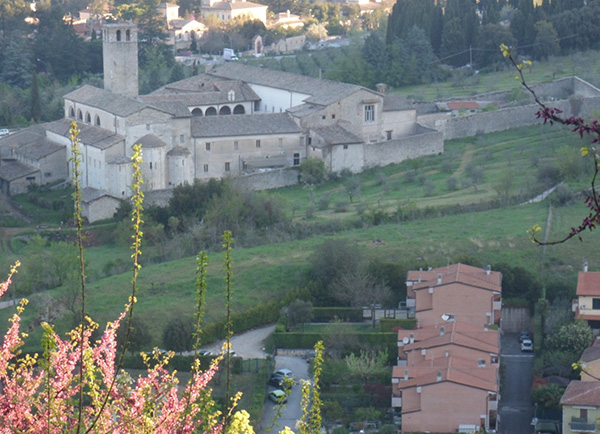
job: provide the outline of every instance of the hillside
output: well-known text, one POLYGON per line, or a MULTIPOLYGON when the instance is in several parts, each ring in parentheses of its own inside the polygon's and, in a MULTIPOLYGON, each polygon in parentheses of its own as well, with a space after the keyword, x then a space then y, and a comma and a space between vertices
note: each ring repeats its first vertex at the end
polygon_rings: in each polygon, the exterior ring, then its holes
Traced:
MULTIPOLYGON (((334 180, 312 188, 298 186, 270 192, 285 199, 287 215, 298 225, 319 225, 320 229, 306 232, 303 239, 284 242, 285 237, 264 232, 262 240, 276 238, 275 242, 251 247, 238 247, 234 252, 234 311, 239 312, 281 297, 304 284, 312 253, 328 236, 350 240, 365 255, 364 263, 374 258, 411 267, 437 266, 462 259, 471 258, 494 265, 501 262, 530 269, 548 288, 549 297, 572 298, 576 274, 584 261, 589 262, 591 270, 598 267, 598 233, 587 234, 583 243, 575 241, 546 249, 546 253, 527 240, 526 230, 536 223, 544 226, 548 215, 548 202, 523 205, 514 204, 533 197, 556 181, 542 179, 547 167, 555 167, 554 175, 567 169, 582 172, 577 150, 581 143, 571 132, 540 126, 447 142, 445 155, 424 158, 378 169, 350 178, 360 182, 360 191, 350 204, 345 190, 349 179, 334 180), (468 167, 476 167, 484 175, 476 182, 469 182, 468 167), (323 195, 330 195, 330 205, 321 211, 315 206, 323 195), (345 202, 345 211, 336 211, 337 202, 345 202), (450 189, 448 179, 454 177, 459 182, 450 189)), ((148 326, 153 346, 161 345, 162 330, 172 318, 193 314, 195 257, 145 266, 140 275, 137 314, 148 326)), ((92 317, 101 323, 117 316, 128 297, 131 275, 126 273, 97 280, 88 285, 87 307, 92 317)), ((224 318, 224 284, 222 277, 222 253, 211 253, 208 288, 207 322, 224 318)), ((587 212, 580 199, 575 199, 570 206, 553 207, 550 236, 563 234, 587 212)), ((127 248, 106 245, 88 250, 89 274, 103 268, 108 261, 127 261, 127 248)), ((61 305, 69 295, 68 287, 32 296, 24 317, 26 325, 48 308, 49 295, 61 305)), ((63 313, 56 321, 59 330, 64 330, 72 324, 72 314, 62 306, 63 313)), ((566 180, 572 192, 585 188, 589 180, 585 176, 566 180)), ((39 328, 33 327, 31 341, 33 348, 39 340, 39 328)), ((0 324, 5 324, 11 309, 0 311, 0 324)), ((144 251, 151 255, 152 248, 144 251)))

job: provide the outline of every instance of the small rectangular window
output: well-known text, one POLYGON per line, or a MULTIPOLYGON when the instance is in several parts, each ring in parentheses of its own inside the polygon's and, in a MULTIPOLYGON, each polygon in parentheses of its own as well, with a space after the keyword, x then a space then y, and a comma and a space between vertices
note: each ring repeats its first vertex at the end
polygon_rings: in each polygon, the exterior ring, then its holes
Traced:
POLYGON ((343 149, 345 150, 348 149, 348 145, 343 145, 343 149))
POLYGON ((279 137, 278 142, 279 147, 282 147, 283 145, 283 140, 284 139, 280 138, 279 137))
POLYGON ((326 115, 322 115, 322 119, 325 120, 326 119, 326 115))
POLYGON ((307 137, 307 144, 310 145, 312 144, 312 137, 307 137))
POLYGON ((230 171, 230 162, 225 162, 225 171, 228 172, 230 171))
POLYGON ((209 167, 208 164, 204 164, 203 168, 204 172, 208 172, 209 171, 209 167))
POLYGON ((210 142, 206 142, 206 151, 210 151, 211 149, 211 144, 210 142))
POLYGON ((334 115, 333 113, 331 116, 332 119, 335 119, 336 117, 335 113, 334 115))
POLYGON ((371 104, 365 106, 365 122, 374 122, 375 120, 375 106, 371 104))
POLYGON ((149 125, 151 124, 146 124, 146 130, 149 131, 150 131, 151 126, 149 125))
POLYGON ((184 143, 185 137, 183 134, 179 136, 180 142, 180 143, 184 143))
POLYGON ((388 141, 392 139, 392 131, 390 130, 391 131, 386 131, 386 138, 388 141))
POLYGON ((261 146, 261 140, 256 140, 256 148, 260 148, 261 146))
POLYGON ((294 153, 293 165, 296 166, 298 166, 300 163, 300 154, 298 153, 294 153))
POLYGON ((234 141, 234 150, 238 150, 239 149, 239 145, 238 141, 234 141))
POLYGON ((152 170, 153 166, 152 162, 149 163, 150 167, 150 170, 152 170))
POLYGON ((51 177, 52 175, 52 173, 50 172, 45 172, 45 177, 51 177))
POLYGON ((600 309, 600 298, 593 298, 592 304, 592 308, 595 310, 600 309))

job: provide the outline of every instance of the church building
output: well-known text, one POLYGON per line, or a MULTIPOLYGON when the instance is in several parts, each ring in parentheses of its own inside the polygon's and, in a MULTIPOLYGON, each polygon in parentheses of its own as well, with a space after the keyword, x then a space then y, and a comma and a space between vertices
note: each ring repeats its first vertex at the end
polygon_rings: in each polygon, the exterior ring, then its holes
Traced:
POLYGON ((297 166, 308 157, 322 158, 330 172, 345 169, 357 172, 369 167, 399 162, 405 159, 444 152, 441 132, 417 125, 415 109, 400 97, 350 84, 318 79, 231 62, 220 65, 202 74, 169 84, 147 95, 138 95, 137 32, 135 24, 124 22, 104 25, 103 32, 104 89, 84 85, 64 96, 64 119, 22 130, 0 140, 0 188, 11 194, 23 193, 29 183, 43 184, 60 179, 69 180, 70 123, 75 120, 80 131, 84 209, 89 222, 110 217, 121 200, 131 196, 131 163, 132 145, 142 144, 144 189, 149 191, 170 189, 181 184, 214 178, 235 177, 276 169, 297 166))

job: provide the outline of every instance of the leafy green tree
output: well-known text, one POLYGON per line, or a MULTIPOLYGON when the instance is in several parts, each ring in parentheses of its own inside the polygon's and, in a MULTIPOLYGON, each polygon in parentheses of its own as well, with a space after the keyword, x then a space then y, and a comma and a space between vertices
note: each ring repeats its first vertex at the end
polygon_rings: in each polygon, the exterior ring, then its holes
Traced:
POLYGON ((129 339, 126 343, 126 336, 127 334, 125 329, 120 329, 117 333, 117 344, 120 349, 126 348, 132 355, 136 352, 149 347, 151 342, 151 336, 148 330, 148 325, 146 321, 137 316, 133 316, 131 322, 131 328, 129 334, 129 339))
POLYGON ((41 120, 42 114, 40 95, 39 88, 38 77, 35 72, 32 76, 32 81, 30 98, 31 110, 31 116, 34 121, 38 122, 41 120))
POLYGON ((535 42, 534 53, 536 58, 544 60, 551 56, 558 54, 560 50, 558 35, 553 25, 546 21, 538 21, 535 25, 535 42))
POLYGON ((338 300, 338 304, 345 306, 359 307, 376 305, 376 304, 385 306, 390 304, 391 298, 391 291, 386 285, 377 281, 366 273, 355 269, 338 275, 330 287, 333 296, 338 300))
POLYGON ((65 81, 75 74, 80 74, 88 70, 88 60, 86 56, 86 48, 83 40, 77 36, 72 25, 64 20, 64 10, 60 7, 54 6, 48 9, 43 9, 37 12, 39 22, 37 32, 33 43, 34 59, 36 59, 38 71, 49 73, 61 81, 65 81))
POLYGON ((541 386, 537 387, 532 390, 532 401, 537 404, 541 407, 545 409, 552 410, 561 410, 560 400, 566 388, 561 387, 556 384, 549 384, 541 386))
POLYGON ((313 295, 318 302, 322 305, 332 305, 337 300, 327 289, 336 279, 357 269, 361 260, 361 255, 356 245, 346 240, 328 238, 321 244, 315 247, 314 253, 311 256, 311 268, 309 276, 313 283, 313 295))
POLYGON ((178 316, 169 321, 163 332, 162 340, 163 346, 167 349, 179 352, 191 350, 193 346, 194 342, 193 336, 195 332, 195 327, 192 319, 181 316, 178 316))
POLYGON ((298 299, 293 301, 290 305, 285 308, 285 313, 288 318, 288 323, 291 327, 302 326, 307 323, 311 322, 313 315, 313 306, 311 302, 298 299))
POLYGON ((468 45, 462 23, 459 18, 454 18, 445 23, 441 42, 440 55, 444 58, 444 62, 454 66, 461 66, 467 64, 469 61, 468 45))
POLYGON ((34 67, 31 61, 32 54, 31 49, 31 41, 19 32, 10 32, 5 41, 0 39, 0 44, 4 43, 2 48, 3 54, 0 58, 0 81, 8 84, 22 88, 27 88, 30 84, 31 73, 34 67))
POLYGON ((503 43, 509 46, 516 46, 516 41, 509 29, 498 24, 485 24, 479 28, 479 34, 474 52, 474 62, 477 64, 478 68, 482 68, 495 65, 503 65, 505 62, 501 52, 497 48, 503 43))
POLYGON ((591 328, 587 325, 585 321, 579 320, 572 323, 561 326, 558 331, 551 335, 546 341, 547 346, 550 350, 567 351, 573 354, 577 357, 591 344, 593 336, 591 328))
POLYGON ((526 300, 531 311, 532 311, 536 301, 540 298, 542 291, 542 286, 535 276, 528 270, 519 266, 511 266, 505 263, 499 263, 494 265, 494 269, 502 273, 502 293, 504 299, 515 298, 520 298, 526 300))
POLYGON ((326 179, 326 169, 323 160, 316 158, 308 158, 300 164, 300 178, 302 183, 307 184, 318 184, 322 182, 326 179))
POLYGON ((380 351, 376 352, 372 351, 365 351, 361 350, 359 356, 352 353, 344 358, 349 371, 351 375, 360 379, 364 384, 370 381, 375 377, 387 373, 389 369, 387 365, 388 356, 387 351, 380 351))

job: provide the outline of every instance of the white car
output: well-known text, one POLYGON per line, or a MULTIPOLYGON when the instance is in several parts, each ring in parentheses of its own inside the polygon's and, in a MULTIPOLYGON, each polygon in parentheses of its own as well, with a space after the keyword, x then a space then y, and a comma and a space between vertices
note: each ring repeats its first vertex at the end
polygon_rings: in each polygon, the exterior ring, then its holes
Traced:
POLYGON ((4 136, 9 134, 10 133, 8 129, 0 129, 0 136, 4 136))
POLYGON ((529 339, 524 339, 521 343, 521 351, 524 352, 533 352, 533 344, 531 340, 529 339))

